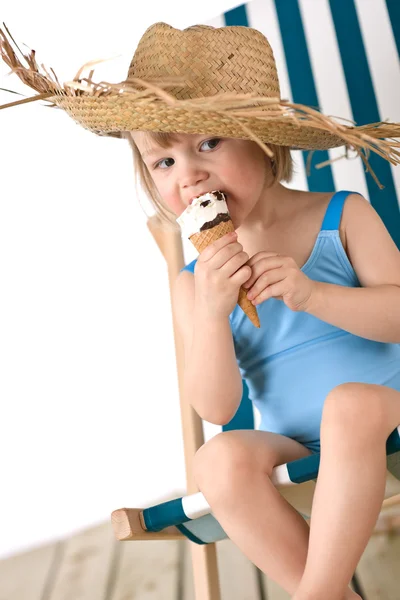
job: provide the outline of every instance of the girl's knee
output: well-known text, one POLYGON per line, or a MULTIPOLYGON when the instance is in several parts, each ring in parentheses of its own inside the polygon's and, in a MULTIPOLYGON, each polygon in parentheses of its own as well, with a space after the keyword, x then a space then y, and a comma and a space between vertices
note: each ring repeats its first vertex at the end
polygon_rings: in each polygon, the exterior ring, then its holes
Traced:
POLYGON ((239 432, 231 431, 218 434, 205 443, 195 454, 193 467, 195 480, 201 491, 212 490, 218 490, 221 494, 224 490, 228 492, 242 483, 244 478, 254 469, 255 461, 249 449, 238 434, 239 432))
POLYGON ((373 436, 385 431, 386 421, 384 402, 377 386, 355 382, 349 382, 338 386, 332 389, 325 400, 322 417, 321 428, 321 434, 324 429, 336 430, 345 434, 346 430, 352 434, 354 438, 363 438, 373 436))

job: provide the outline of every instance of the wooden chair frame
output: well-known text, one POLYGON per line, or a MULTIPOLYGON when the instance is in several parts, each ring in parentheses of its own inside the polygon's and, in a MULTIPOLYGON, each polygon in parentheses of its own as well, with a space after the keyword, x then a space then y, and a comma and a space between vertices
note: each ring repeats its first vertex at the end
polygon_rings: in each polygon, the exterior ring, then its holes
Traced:
MULTIPOLYGON (((191 406, 183 402, 182 385, 183 377, 184 355, 183 344, 178 330, 172 295, 173 284, 182 268, 185 266, 182 241, 180 231, 175 231, 165 228, 157 214, 148 219, 147 225, 167 264, 176 359, 184 452, 187 489, 188 494, 198 492, 198 488, 193 477, 192 460, 197 451, 204 443, 204 437, 202 420, 191 406)), ((218 573, 216 543, 200 545, 191 542, 190 547, 193 572, 193 580, 196 600, 221 600, 220 585, 218 573)), ((140 519, 141 510, 128 508, 113 511, 111 519, 116 537, 120 540, 172 540, 187 539, 175 527, 167 528, 160 532, 147 532, 143 529, 140 519)))
MULTIPOLYGON (((171 305, 179 391, 184 452, 187 486, 187 494, 199 492, 193 477, 192 461, 196 452, 204 443, 204 439, 202 419, 191 406, 183 402, 182 384, 183 380, 184 353, 182 340, 178 330, 172 295, 173 284, 182 268, 185 266, 182 241, 180 231, 174 231, 164 227, 157 214, 149 218, 147 225, 167 263, 171 305)), ((192 543, 190 547, 193 570, 194 588, 197 600, 221 600, 221 596, 217 562, 216 543, 200 545, 192 543)), ((187 539, 174 527, 170 527, 158 532, 145 532, 140 517, 142 509, 123 508, 113 511, 111 518, 116 537, 120 540, 172 540, 187 539)), ((383 517, 378 520, 376 531, 380 532, 400 527, 400 518, 387 518, 383 517)), ((383 503, 383 508, 400 504, 400 495, 385 499, 383 503)))

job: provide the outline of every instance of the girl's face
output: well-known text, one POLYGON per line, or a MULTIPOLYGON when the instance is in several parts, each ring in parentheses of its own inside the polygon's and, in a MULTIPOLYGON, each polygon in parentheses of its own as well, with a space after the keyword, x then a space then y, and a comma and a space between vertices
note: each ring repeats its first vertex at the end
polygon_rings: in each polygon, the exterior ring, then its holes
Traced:
POLYGON ((270 184, 272 177, 270 162, 262 149, 254 141, 229 138, 219 138, 201 134, 174 134, 175 141, 171 141, 171 146, 166 149, 159 146, 144 132, 130 132, 137 146, 164 203, 178 216, 186 209, 193 197, 214 190, 221 190, 226 194, 228 208, 236 230, 242 224, 261 198, 264 188, 270 184))

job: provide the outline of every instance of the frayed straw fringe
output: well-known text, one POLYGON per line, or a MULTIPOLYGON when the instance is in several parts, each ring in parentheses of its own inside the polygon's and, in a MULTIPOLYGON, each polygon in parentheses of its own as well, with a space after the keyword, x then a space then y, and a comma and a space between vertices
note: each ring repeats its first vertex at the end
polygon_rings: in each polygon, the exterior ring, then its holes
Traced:
MULTIPOLYGON (((379 122, 357 127, 353 121, 351 126, 342 124, 310 107, 278 98, 263 97, 244 94, 222 93, 214 96, 180 101, 166 91, 168 87, 188 85, 182 77, 172 77, 159 80, 146 81, 134 78, 117 83, 102 82, 96 83, 92 80, 94 69, 91 70, 87 78, 81 78, 82 72, 88 68, 114 58, 94 60, 84 64, 78 71, 73 80, 60 84, 52 68, 50 74, 42 63, 43 75, 35 58, 35 50, 31 50, 30 55, 24 55, 18 47, 4 23, 3 24, 9 36, 29 66, 23 66, 0 27, 0 54, 2 58, 11 69, 10 73, 16 73, 21 81, 39 93, 38 95, 0 106, 0 109, 45 99, 56 96, 89 97, 108 97, 131 94, 133 102, 163 103, 174 108, 197 111, 211 111, 233 121, 271 157, 273 154, 268 146, 239 119, 248 118, 265 121, 285 118, 298 127, 308 127, 330 133, 343 141, 346 151, 344 155, 318 164, 315 168, 322 168, 342 158, 349 158, 349 150, 353 150, 363 160, 366 170, 370 172, 379 187, 383 188, 367 160, 371 150, 394 165, 400 164, 400 143, 393 138, 400 138, 400 123, 379 122)), ((311 159, 315 150, 310 150, 307 163, 307 172, 310 172, 311 159)), ((49 108, 61 108, 50 100, 49 108)), ((18 93, 11 90, 4 90, 11 93, 18 93)))

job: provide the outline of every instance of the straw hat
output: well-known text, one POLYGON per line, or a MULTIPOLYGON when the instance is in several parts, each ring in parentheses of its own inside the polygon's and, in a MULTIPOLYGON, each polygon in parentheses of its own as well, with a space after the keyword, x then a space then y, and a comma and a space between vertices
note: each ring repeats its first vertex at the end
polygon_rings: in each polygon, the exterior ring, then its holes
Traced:
POLYGON ((399 142, 391 138, 400 138, 400 123, 376 123, 357 127, 340 123, 307 106, 291 103, 281 98, 277 71, 272 49, 264 35, 256 29, 242 26, 214 27, 197 24, 181 31, 161 22, 149 27, 140 40, 130 64, 126 80, 119 83, 93 82, 93 69, 87 78, 82 76, 83 70, 104 61, 92 61, 82 66, 73 80, 60 85, 55 74, 40 73, 33 49, 28 57, 24 55, 29 67, 22 66, 5 34, 0 28, 0 55, 22 81, 40 93, 34 97, 0 106, 4 108, 27 102, 46 99, 52 106, 65 110, 79 125, 100 136, 121 137, 121 131, 142 130, 168 132, 207 134, 254 140, 271 156, 271 151, 265 144, 271 143, 297 149, 313 150, 334 148, 343 145, 356 151, 374 176, 368 162, 368 153, 372 150, 393 164, 400 164, 399 142))

